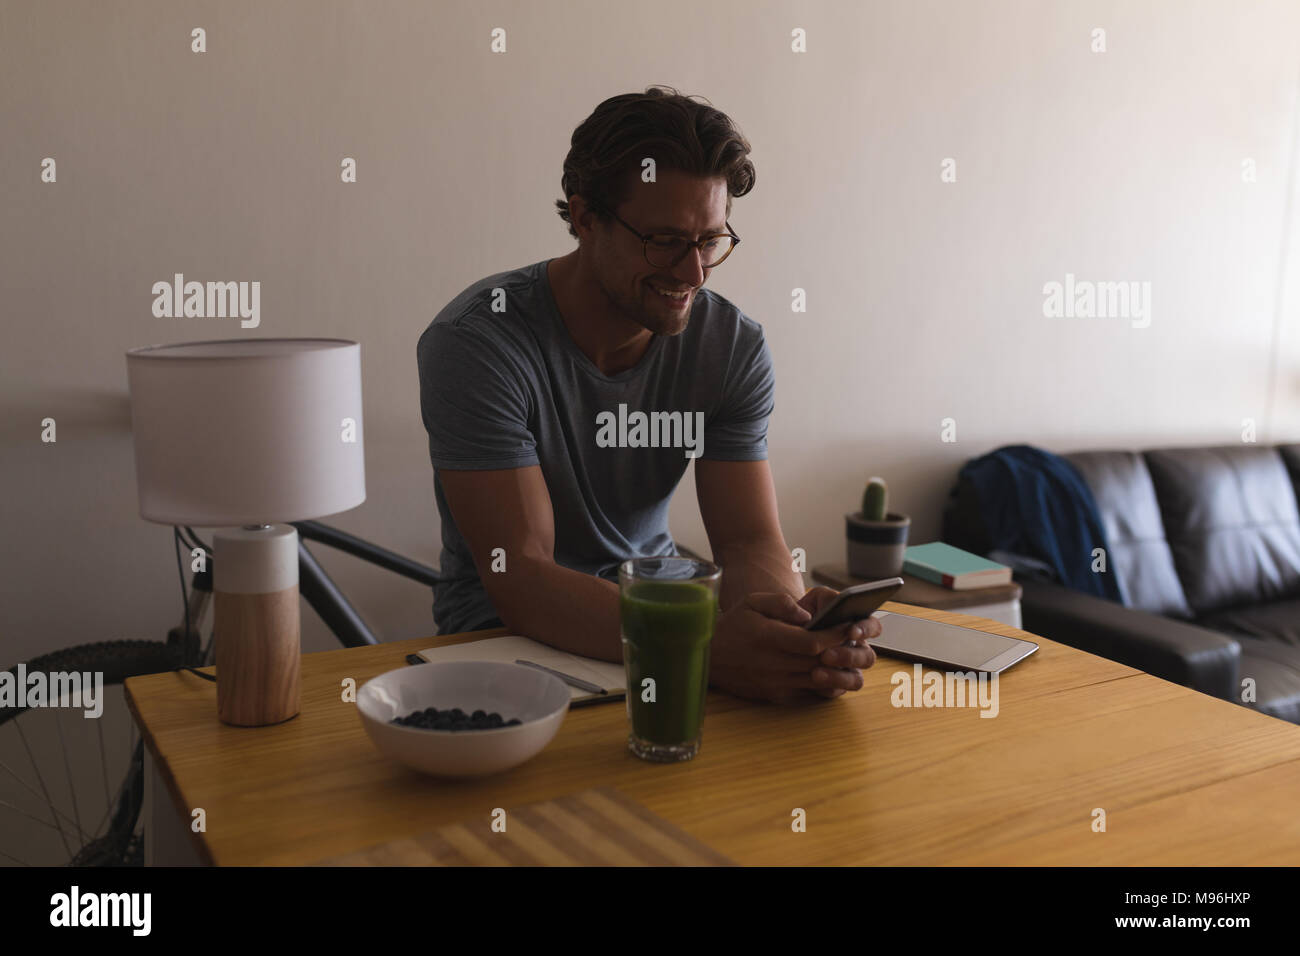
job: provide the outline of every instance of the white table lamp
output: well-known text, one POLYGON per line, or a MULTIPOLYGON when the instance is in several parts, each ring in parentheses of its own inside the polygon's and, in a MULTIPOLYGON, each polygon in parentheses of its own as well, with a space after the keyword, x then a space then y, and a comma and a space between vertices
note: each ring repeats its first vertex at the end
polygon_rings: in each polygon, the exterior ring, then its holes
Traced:
POLYGON ((126 352, 141 517, 162 524, 223 528, 214 534, 214 619, 219 720, 233 725, 256 726, 278 723, 296 715, 300 708, 300 633, 297 530, 286 522, 313 519, 351 509, 365 501, 360 345, 343 339, 271 338, 197 342, 139 348, 126 352))

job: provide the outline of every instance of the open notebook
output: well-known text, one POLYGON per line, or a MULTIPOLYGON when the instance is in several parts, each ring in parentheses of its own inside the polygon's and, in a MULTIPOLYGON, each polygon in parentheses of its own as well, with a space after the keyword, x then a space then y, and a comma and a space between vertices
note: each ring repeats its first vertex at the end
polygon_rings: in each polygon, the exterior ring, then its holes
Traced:
POLYGON ((581 701, 624 697, 626 692, 625 669, 622 665, 571 654, 522 636, 505 636, 427 649, 419 652, 420 657, 431 662, 454 660, 478 660, 512 662, 521 659, 545 666, 593 683, 605 689, 607 694, 596 694, 570 685, 571 705, 581 701))

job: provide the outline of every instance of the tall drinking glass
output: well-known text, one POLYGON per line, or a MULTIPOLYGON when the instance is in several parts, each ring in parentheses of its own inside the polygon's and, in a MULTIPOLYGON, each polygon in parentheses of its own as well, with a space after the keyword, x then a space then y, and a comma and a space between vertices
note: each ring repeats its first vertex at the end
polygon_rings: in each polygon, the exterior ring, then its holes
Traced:
POLYGON ((636 558, 622 563, 619 574, 622 642, 627 681, 627 707, 630 726, 629 749, 640 758, 662 763, 692 759, 699 750, 707 689, 710 649, 717 609, 721 569, 712 563, 681 557, 636 558))

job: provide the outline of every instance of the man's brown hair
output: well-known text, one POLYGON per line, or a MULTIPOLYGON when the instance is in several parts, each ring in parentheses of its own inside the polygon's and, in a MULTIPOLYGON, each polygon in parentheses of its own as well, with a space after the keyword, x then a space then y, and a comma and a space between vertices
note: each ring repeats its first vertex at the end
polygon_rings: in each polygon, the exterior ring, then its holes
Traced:
POLYGON ((726 178, 728 192, 727 211, 730 215, 732 197, 745 196, 755 185, 755 170, 748 156, 751 146, 729 117, 704 100, 686 96, 669 87, 651 86, 643 93, 622 94, 603 101, 575 131, 563 166, 562 187, 565 198, 556 201, 559 216, 568 224, 571 236, 578 237, 570 216, 568 196, 579 194, 602 221, 611 221, 607 214, 625 199, 644 158, 654 158, 656 169, 674 169, 691 175, 726 178))

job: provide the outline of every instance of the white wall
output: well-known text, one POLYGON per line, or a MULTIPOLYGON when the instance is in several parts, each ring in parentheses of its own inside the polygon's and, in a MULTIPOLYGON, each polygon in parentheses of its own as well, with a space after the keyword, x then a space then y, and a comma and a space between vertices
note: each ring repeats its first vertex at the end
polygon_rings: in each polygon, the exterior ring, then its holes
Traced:
MULTIPOLYGON (((414 342, 436 310, 471 281, 572 248, 553 206, 571 131, 602 98, 663 82, 705 96, 735 119, 753 143, 758 188, 736 204, 732 222, 746 242, 710 283, 765 326, 778 366, 778 403, 769 438, 787 537, 816 563, 842 558, 842 513, 854 508, 869 473, 889 478, 896 507, 914 515, 914 542, 936 537, 941 506, 960 462, 1004 443, 1027 442, 1058 450, 1238 441, 1243 417, 1258 420, 1260 441, 1300 440, 1300 201, 1296 197, 1300 8, 1289 2, 937 3, 570 2, 109 4, 6 0, 0 8, 0 269, 4 337, 0 355, 0 528, 0 665, 70 642, 163 635, 181 614, 170 529, 142 522, 136 504, 123 352, 140 344, 238 336, 343 336, 362 342, 368 502, 328 522, 433 565, 437 560, 437 517, 418 402, 414 342), (245 333, 235 320, 153 318, 151 284, 178 271, 198 280, 260 280, 263 324, 245 333), (1081 279, 1151 281, 1153 322, 1043 318, 1042 285, 1071 272, 1081 279), (341 157, 358 159, 359 183, 339 183, 341 157), (506 28, 508 53, 489 53, 489 30, 506 28), (192 27, 207 28, 208 53, 189 52, 192 27), (57 418, 58 444, 40 442, 42 417, 57 418), (39 182, 40 161, 57 159, 58 184, 39 182), (791 288, 807 289, 808 313, 791 314, 791 288), (956 418, 958 443, 939 442, 940 420, 956 418), (957 159, 958 182, 940 183, 942 158, 957 159), (789 51, 794 27, 807 30, 808 53, 789 51), (1107 52, 1090 52, 1092 28, 1106 29, 1107 52), (1241 182, 1244 157, 1256 160, 1258 183, 1241 182)), ((433 632, 428 589, 320 548, 321 560, 385 639, 433 632)), ((705 547, 689 478, 672 507, 678 538, 705 547)), ((333 639, 305 612, 305 648, 330 648, 333 639)))

